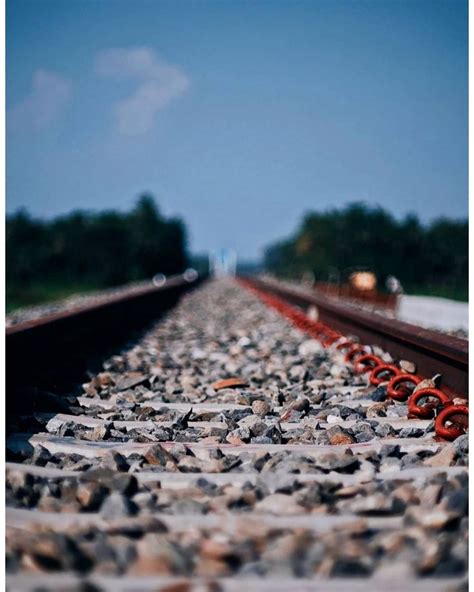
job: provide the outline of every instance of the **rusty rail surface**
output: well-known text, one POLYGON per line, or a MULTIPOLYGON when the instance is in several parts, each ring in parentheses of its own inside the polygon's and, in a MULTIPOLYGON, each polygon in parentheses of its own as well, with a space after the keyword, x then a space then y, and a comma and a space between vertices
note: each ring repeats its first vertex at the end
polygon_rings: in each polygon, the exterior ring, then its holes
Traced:
POLYGON ((79 378, 88 379, 86 372, 96 367, 105 356, 115 351, 145 328, 148 324, 174 305, 182 293, 198 285, 202 277, 190 282, 181 275, 171 276, 163 286, 150 286, 116 295, 101 301, 50 314, 40 318, 16 324, 6 329, 6 362, 7 412, 29 407, 28 396, 35 396, 31 389, 45 389, 60 393, 79 378))
POLYGON ((315 293, 308 293, 274 280, 253 277, 245 278, 259 288, 277 296, 306 311, 311 307, 315 307, 320 321, 345 334, 357 336, 363 342, 380 346, 396 358, 409 360, 415 363, 420 374, 430 377, 438 373, 442 375, 443 387, 450 394, 468 395, 468 341, 429 330, 397 320, 387 319, 381 315, 360 310, 315 293))

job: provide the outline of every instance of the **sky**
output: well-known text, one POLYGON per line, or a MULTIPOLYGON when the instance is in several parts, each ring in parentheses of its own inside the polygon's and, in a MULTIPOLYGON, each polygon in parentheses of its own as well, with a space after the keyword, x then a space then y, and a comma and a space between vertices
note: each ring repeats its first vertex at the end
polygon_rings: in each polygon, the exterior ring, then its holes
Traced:
POLYGON ((399 218, 413 211, 425 222, 444 215, 457 218, 467 217, 467 3, 462 0, 343 0, 279 1, 199 0, 7 0, 7 213, 24 206, 33 215, 47 218, 76 209, 130 209, 141 192, 152 192, 165 215, 180 215, 188 227, 191 250, 199 252, 223 248, 236 250, 240 259, 258 259, 266 246, 295 232, 305 212, 343 206, 355 200, 382 206, 399 218))

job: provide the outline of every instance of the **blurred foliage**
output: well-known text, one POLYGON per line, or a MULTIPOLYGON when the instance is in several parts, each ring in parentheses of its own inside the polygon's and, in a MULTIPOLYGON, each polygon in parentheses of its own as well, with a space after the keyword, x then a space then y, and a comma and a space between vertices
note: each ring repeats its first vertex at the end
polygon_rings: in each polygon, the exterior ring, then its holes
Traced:
POLYGON ((356 269, 367 269, 375 272, 382 290, 388 275, 394 275, 401 281, 406 291, 467 298, 468 288, 468 220, 439 219, 424 227, 415 215, 409 215, 400 222, 380 207, 371 208, 362 203, 354 203, 341 210, 333 209, 322 213, 312 212, 306 215, 294 236, 271 246, 265 251, 265 269, 279 275, 299 279, 303 273, 312 272, 317 281, 346 281, 350 273, 356 269))
POLYGON ((209 273, 209 258, 208 254, 202 253, 199 253, 191 255, 190 260, 190 267, 194 269, 198 272, 200 276, 207 276, 209 273))
POLYGON ((183 222, 178 219, 165 219, 160 213, 152 196, 146 194, 140 197, 135 207, 128 213, 105 211, 97 213, 78 211, 48 221, 33 219, 24 209, 6 218, 6 257, 7 307, 12 308, 12 300, 29 303, 44 300, 44 295, 71 293, 76 286, 86 286, 90 289, 108 287, 152 277, 156 272, 168 275, 184 271, 187 264, 186 233, 183 222))

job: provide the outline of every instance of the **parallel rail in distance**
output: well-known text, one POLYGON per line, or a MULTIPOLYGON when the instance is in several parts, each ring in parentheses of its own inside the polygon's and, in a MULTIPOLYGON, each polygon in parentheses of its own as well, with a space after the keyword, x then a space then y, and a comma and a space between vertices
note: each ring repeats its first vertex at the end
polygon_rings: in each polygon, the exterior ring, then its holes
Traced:
POLYGON ((396 358, 409 360, 417 364, 417 373, 429 377, 439 373, 443 376, 443 388, 450 394, 468 395, 468 341, 422 328, 401 321, 386 318, 381 315, 364 311, 335 301, 318 294, 309 293, 274 280, 251 277, 245 277, 258 288, 280 297, 289 303, 306 310, 311 306, 317 307, 319 320, 346 335, 356 335, 363 343, 378 345, 387 351, 396 358))
POLYGON ((151 286, 116 295, 101 301, 44 316, 40 318, 11 326, 6 329, 6 358, 7 410, 14 411, 28 406, 25 396, 25 388, 37 387, 60 392, 73 380, 87 378, 86 373, 91 367, 91 361, 110 353, 122 346, 133 333, 146 327, 148 323, 173 306, 182 293, 198 285, 203 280, 187 281, 181 275, 170 277, 163 286, 151 286))
POLYGON ((40 327, 49 327, 63 325, 71 325, 76 323, 79 319, 87 322, 90 317, 98 312, 106 312, 127 303, 143 302, 151 296, 195 283, 184 280, 183 275, 176 275, 169 278, 163 285, 158 287, 153 285, 111 296, 103 300, 75 307, 69 310, 65 310, 40 317, 36 319, 18 323, 6 328, 7 343, 14 341, 10 336, 18 334, 25 335, 30 332, 40 330, 40 327))

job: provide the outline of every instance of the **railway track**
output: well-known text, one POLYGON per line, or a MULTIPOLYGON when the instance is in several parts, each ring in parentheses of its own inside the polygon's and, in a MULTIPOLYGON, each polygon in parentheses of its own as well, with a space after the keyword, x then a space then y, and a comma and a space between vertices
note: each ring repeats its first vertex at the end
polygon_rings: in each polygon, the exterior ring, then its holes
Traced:
MULTIPOLYGON (((241 590, 244 586, 250 590, 467 590, 467 476, 468 445, 464 418, 452 416, 445 427, 459 430, 453 442, 436 437, 434 418, 409 418, 407 403, 387 396, 387 377, 381 372, 379 386, 369 384, 370 357, 365 368, 348 361, 343 340, 318 320, 318 341, 310 336, 317 329, 287 302, 295 300, 275 298, 275 287, 253 284, 250 291, 232 280, 217 280, 183 295, 184 284, 172 298, 164 286, 147 311, 166 312, 150 330, 107 357, 101 368, 82 382, 84 363, 58 369, 71 352, 86 346, 97 331, 75 336, 77 326, 87 329, 85 320, 69 326, 70 349, 58 345, 64 337, 64 326, 55 334, 54 359, 43 354, 35 366, 34 353, 42 342, 31 326, 26 358, 34 368, 22 367, 22 348, 11 348, 10 383, 16 400, 9 405, 6 478, 7 584, 8 590, 241 590), (22 403, 18 398, 33 391, 22 403)), ((396 360, 374 342, 367 340, 376 359, 393 366, 396 360)), ((110 309, 100 335, 121 322, 110 309)), ((400 399, 408 397, 408 380, 396 387, 400 399)), ((426 415, 435 415, 436 396, 431 396, 426 415)), ((96 322, 103 317, 96 311, 90 318, 96 322)), ((41 331, 52 331, 45 319, 41 331)))
POLYGON ((7 413, 33 408, 38 404, 45 404, 45 398, 51 400, 51 392, 66 393, 80 380, 85 381, 90 371, 98 371, 105 356, 116 351, 136 338, 151 321, 157 319, 174 305, 182 294, 200 283, 199 277, 191 279, 184 274, 169 277, 163 285, 157 286, 150 282, 128 290, 120 290, 100 296, 82 297, 75 306, 67 308, 59 305, 47 307, 44 314, 28 315, 21 323, 18 318, 6 328, 6 359, 7 413))

